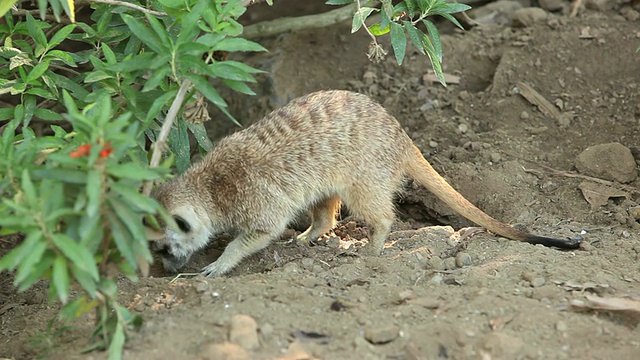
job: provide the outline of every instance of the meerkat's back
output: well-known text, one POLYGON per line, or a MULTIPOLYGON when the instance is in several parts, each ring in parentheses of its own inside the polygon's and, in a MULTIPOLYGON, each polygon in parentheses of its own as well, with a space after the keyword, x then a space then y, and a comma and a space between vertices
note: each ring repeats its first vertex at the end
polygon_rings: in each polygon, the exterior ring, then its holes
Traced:
POLYGON ((184 265, 192 253, 206 245, 211 234, 230 229, 238 230, 238 237, 230 243, 218 260, 202 270, 207 276, 217 276, 226 273, 245 257, 267 246, 272 239, 277 238, 300 211, 310 210, 312 225, 297 238, 303 241, 316 238, 333 228, 337 211, 342 201, 352 213, 367 224, 370 234, 369 252, 376 255, 381 252, 395 215, 393 200, 404 176, 412 177, 459 213, 474 222, 508 238, 553 246, 574 248, 576 243, 532 235, 515 229, 492 218, 469 202, 446 182, 428 163, 394 117, 367 96, 347 91, 319 91, 294 100, 246 129, 226 137, 201 161, 175 180, 161 185, 155 192, 156 197, 176 219, 181 232, 167 230, 154 245, 162 255, 166 269, 175 270, 184 265))

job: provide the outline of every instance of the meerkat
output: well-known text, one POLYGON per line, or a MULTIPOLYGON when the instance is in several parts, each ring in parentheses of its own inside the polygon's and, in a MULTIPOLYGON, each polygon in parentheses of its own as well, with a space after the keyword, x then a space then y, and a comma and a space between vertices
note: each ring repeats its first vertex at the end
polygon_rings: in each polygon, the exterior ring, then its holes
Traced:
POLYGON ((335 226, 337 213, 342 203, 358 218, 367 225, 370 232, 367 253, 380 255, 395 217, 394 197, 406 176, 412 178, 465 218, 495 233, 510 239, 566 249, 578 247, 580 242, 537 236, 514 228, 491 217, 468 201, 437 173, 402 128, 398 121, 379 104, 365 95, 347 91, 319 91, 293 100, 285 106, 272 112, 256 123, 223 139, 199 162, 194 164, 183 174, 158 186, 152 194, 174 219, 178 227, 163 226, 162 231, 148 230, 152 250, 159 254, 166 271, 175 273, 186 264, 193 253, 205 247, 214 234, 234 230, 237 234, 217 260, 202 269, 202 274, 211 277, 224 275, 240 263, 242 259, 259 251, 278 238, 297 215, 306 210, 310 212, 312 224, 296 238, 303 243, 313 240, 328 232, 335 226))

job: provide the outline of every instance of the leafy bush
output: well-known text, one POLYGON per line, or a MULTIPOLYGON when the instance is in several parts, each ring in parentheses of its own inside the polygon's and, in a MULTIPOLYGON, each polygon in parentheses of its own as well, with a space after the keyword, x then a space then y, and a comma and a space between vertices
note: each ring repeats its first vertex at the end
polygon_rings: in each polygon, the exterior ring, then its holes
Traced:
MULTIPOLYGON (((195 137, 200 151, 209 151, 212 145, 201 122, 209 118, 204 99, 216 106, 231 119, 226 102, 210 82, 212 78, 241 94, 254 94, 247 84, 255 81, 252 75, 258 71, 242 63, 219 58, 220 52, 264 51, 264 47, 240 37, 244 29, 236 20, 246 9, 242 0, 158 0, 145 7, 133 4, 117 6, 93 2, 89 19, 74 23, 74 2, 70 0, 38 1, 39 9, 7 12, 15 0, 0 3, 0 15, 6 20, 0 26, 0 93, 5 105, 0 110, 0 196, 0 235, 22 234, 24 241, 0 260, 0 271, 15 270, 15 284, 21 292, 42 279, 49 279, 49 298, 65 304, 61 314, 67 320, 92 310, 98 315, 91 348, 109 349, 110 358, 120 358, 127 331, 138 328, 142 320, 117 303, 117 282, 119 274, 135 281, 138 271, 146 274, 151 257, 141 219, 159 214, 172 222, 155 201, 147 196, 152 181, 166 177, 173 166, 181 173, 190 165, 189 132, 195 137), (32 12, 46 18, 48 7, 59 22, 65 12, 71 21, 66 25, 34 19, 32 12), (161 160, 166 138, 172 155, 161 160)), ((393 6, 390 0, 383 0, 381 10, 359 4, 352 30, 357 31, 371 13, 380 11, 382 15, 380 24, 367 27, 378 50, 375 37, 389 32, 397 62, 402 63, 406 49, 406 31, 411 42, 431 59, 435 70, 443 82, 441 68, 442 50, 437 30, 425 17, 438 13, 460 26, 450 14, 467 8, 463 5, 449 4, 441 0, 405 0, 393 6), (427 35, 417 28, 419 22, 425 26, 427 35)), ((333 4, 354 2, 341 0, 329 0, 333 4)))

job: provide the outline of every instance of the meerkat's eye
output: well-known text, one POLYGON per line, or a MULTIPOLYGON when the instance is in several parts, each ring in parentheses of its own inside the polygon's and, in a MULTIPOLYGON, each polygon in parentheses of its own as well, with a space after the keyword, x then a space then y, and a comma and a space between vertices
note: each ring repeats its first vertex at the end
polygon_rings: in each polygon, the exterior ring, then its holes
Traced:
POLYGON ((189 223, 186 220, 179 216, 175 215, 173 217, 179 229, 184 232, 187 233, 191 231, 191 227, 189 223))

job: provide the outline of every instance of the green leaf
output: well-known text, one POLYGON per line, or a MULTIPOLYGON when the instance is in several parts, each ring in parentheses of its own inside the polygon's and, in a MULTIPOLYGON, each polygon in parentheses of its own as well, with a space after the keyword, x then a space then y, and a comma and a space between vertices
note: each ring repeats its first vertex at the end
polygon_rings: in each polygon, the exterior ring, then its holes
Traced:
POLYGON ((354 0, 327 0, 325 3, 325 4, 330 5, 339 5, 350 4, 356 1, 354 0))
POLYGON ((146 81, 144 86, 142 90, 143 93, 153 90, 161 83, 167 79, 171 72, 171 68, 169 66, 165 66, 158 69, 153 72, 150 78, 146 81))
POLYGON ((187 127, 192 133, 196 139, 201 148, 208 152, 213 148, 213 144, 210 139, 208 135, 205 127, 203 123, 197 124, 191 124, 187 123, 187 127))
POLYGON ((33 171, 33 176, 40 179, 47 178, 60 181, 67 183, 74 184, 86 184, 87 179, 86 172, 79 170, 72 169, 54 168, 48 169, 37 169, 33 171))
POLYGON ((7 270, 13 270, 28 257, 31 256, 32 251, 37 247, 39 243, 46 245, 46 241, 42 237, 42 232, 39 230, 30 230, 27 234, 23 242, 17 247, 13 249, 0 259, 0 272, 7 270))
POLYGON ((225 79, 221 79, 224 84, 233 90, 244 94, 251 95, 256 95, 256 93, 244 82, 232 80, 225 79))
POLYGON ((53 263, 52 279, 51 279, 54 286, 59 299, 64 304, 67 302, 69 294, 70 285, 70 281, 68 272, 67 267, 67 262, 63 256, 56 256, 56 257, 53 263))
POLYGON ((94 169, 90 169, 87 175, 87 183, 86 190, 88 201, 86 209, 87 216, 92 217, 97 216, 101 206, 102 202, 102 187, 101 176, 100 172, 94 169))
POLYGON ((151 121, 157 117, 168 102, 176 96, 178 90, 172 90, 161 96, 154 101, 148 111, 144 126, 146 128, 151 122, 151 121))
POLYGON ((24 122, 23 127, 27 127, 32 119, 33 116, 36 108, 36 100, 35 96, 31 95, 25 95, 23 101, 25 113, 24 111, 24 122))
POLYGON ((26 14, 27 22, 27 26, 29 34, 34 40, 36 44, 46 48, 47 44, 47 40, 45 34, 42 29, 38 25, 38 23, 29 12, 26 14))
POLYGON ((75 265, 75 264, 71 263, 71 268, 70 266, 71 274, 73 277, 87 293, 93 298, 95 298, 97 289, 96 282, 86 272, 75 265))
POLYGON ((49 66, 49 62, 48 61, 44 61, 39 63, 30 71, 30 72, 26 80, 26 82, 31 82, 39 78, 48 70, 49 66))
POLYGON ((207 79, 199 75, 188 73, 184 76, 190 80, 198 91, 210 101, 219 107, 227 108, 227 104, 214 87, 209 83, 207 79))
POLYGON ((126 204, 119 199, 114 197, 110 197, 109 200, 112 210, 123 223, 124 223, 132 237, 131 241, 135 254, 151 260, 151 256, 146 245, 147 239, 146 231, 142 222, 142 216, 134 212, 128 204, 126 204), (136 246, 136 243, 142 243, 144 246, 136 246))
POLYGON ((98 270, 92 254, 84 247, 65 234, 59 233, 55 233, 52 237, 53 242, 58 249, 73 263, 88 274, 97 282, 99 278, 98 270))
POLYGON ((112 211, 108 211, 107 216, 109 223, 111 232, 116 245, 121 254, 127 261, 127 262, 133 266, 137 265, 135 258, 135 254, 131 245, 132 239, 132 235, 118 217, 114 215, 112 211))
POLYGON ((120 321, 115 324, 116 327, 108 349, 108 360, 119 360, 122 358, 122 354, 125 341, 125 337, 123 325, 120 321))
POLYGON ((31 209, 36 211, 38 208, 38 199, 37 194, 28 169, 23 169, 21 177, 21 187, 28 202, 31 209))
POLYGON ((103 42, 101 47, 107 64, 113 64, 117 63, 117 59, 115 54, 111 48, 105 43, 103 42))
POLYGON ((446 13, 441 13, 443 14, 438 14, 445 18, 451 22, 455 25, 462 30, 465 30, 463 26, 459 23, 457 19, 451 15, 446 13))
POLYGON ((370 25, 369 30, 373 35, 378 36, 384 35, 390 31, 390 27, 388 26, 382 29, 380 25, 381 24, 375 24, 371 26, 370 25))
POLYGON ((190 165, 190 144, 186 124, 184 121, 177 121, 177 127, 172 128, 168 138, 170 147, 176 156, 176 168, 179 173, 183 173, 190 165))
POLYGON ((355 12, 352 23, 352 28, 351 32, 354 33, 358 31, 363 24, 366 19, 370 16, 373 11, 378 11, 377 9, 369 7, 361 7, 360 10, 355 12))
POLYGON ((443 56, 442 46, 438 30, 432 22, 427 20, 423 20, 423 23, 427 29, 432 41, 433 49, 434 47, 434 52, 440 62, 442 62, 443 56))
POLYGON ((445 3, 438 7, 436 12, 435 10, 434 13, 439 14, 445 13, 449 14, 463 12, 471 9, 471 6, 465 4, 459 3, 445 3))
POLYGON ((224 79, 240 81, 247 82, 255 82, 255 79, 247 72, 243 69, 238 67, 232 62, 223 61, 225 62, 215 62, 209 65, 210 73, 208 75, 224 79))
POLYGON ((2 17, 10 10, 12 6, 18 2, 18 0, 4 0, 0 1, 0 17, 2 17))
POLYGON ((23 283, 26 278, 34 271, 34 267, 40 262, 44 254, 47 249, 47 245, 46 241, 39 241, 34 243, 32 247, 30 248, 27 256, 25 256, 18 266, 18 270, 14 281, 16 285, 23 283))
POLYGON ((129 179, 136 180, 153 180, 157 179, 161 176, 154 170, 144 166, 144 165, 131 162, 126 163, 118 164, 107 167, 107 171, 109 175, 119 178, 129 179))
POLYGON ((423 36, 425 36, 422 32, 415 27, 411 22, 407 21, 403 21, 404 26, 409 36, 410 40, 416 49, 422 53, 423 55, 426 54, 421 40, 423 36))
MULTIPOLYGON (((39 258, 37 264, 29 269, 29 271, 18 283, 18 276, 16 276, 15 282, 20 284, 18 287, 18 291, 21 292, 29 288, 34 284, 43 278, 45 273, 50 270, 53 261, 55 257, 55 253, 48 251, 42 256, 38 256, 39 258)), ((20 271, 17 273, 20 274, 20 271)))
POLYGON ((405 56, 406 52, 406 38, 403 26, 397 23, 393 22, 390 24, 391 30, 390 28, 391 43, 398 65, 401 65, 405 56))
POLYGON ((73 31, 76 27, 76 24, 70 24, 65 26, 55 33, 51 38, 48 45, 48 49, 54 48, 56 46, 66 39, 73 31))
POLYGON ((6 107, 4 108, 0 108, 0 121, 6 120, 10 119, 14 117, 14 108, 10 107, 6 107))
POLYGON ((64 119, 61 115, 51 110, 42 108, 37 108, 34 113, 34 116, 40 119, 48 121, 60 121, 64 119))
POLYGON ((141 22, 129 15, 122 12, 120 15, 124 21, 131 30, 133 34, 149 47, 150 49, 159 54, 165 53, 169 52, 169 48, 165 46, 157 36, 146 26, 141 22))
POLYGON ((129 204, 132 208, 145 213, 155 213, 158 209, 159 206, 157 202, 149 197, 142 194, 135 189, 121 183, 122 182, 119 182, 111 184, 111 189, 117 193, 122 196, 122 200, 129 204))
POLYGON ((161 43, 168 45, 172 43, 172 41, 167 33, 166 29, 155 16, 145 13, 147 21, 155 33, 158 37, 161 43))
POLYGON ((259 44, 252 41, 241 38, 224 38, 213 46, 212 50, 217 51, 226 51, 230 52, 247 51, 259 52, 268 50, 259 44))

